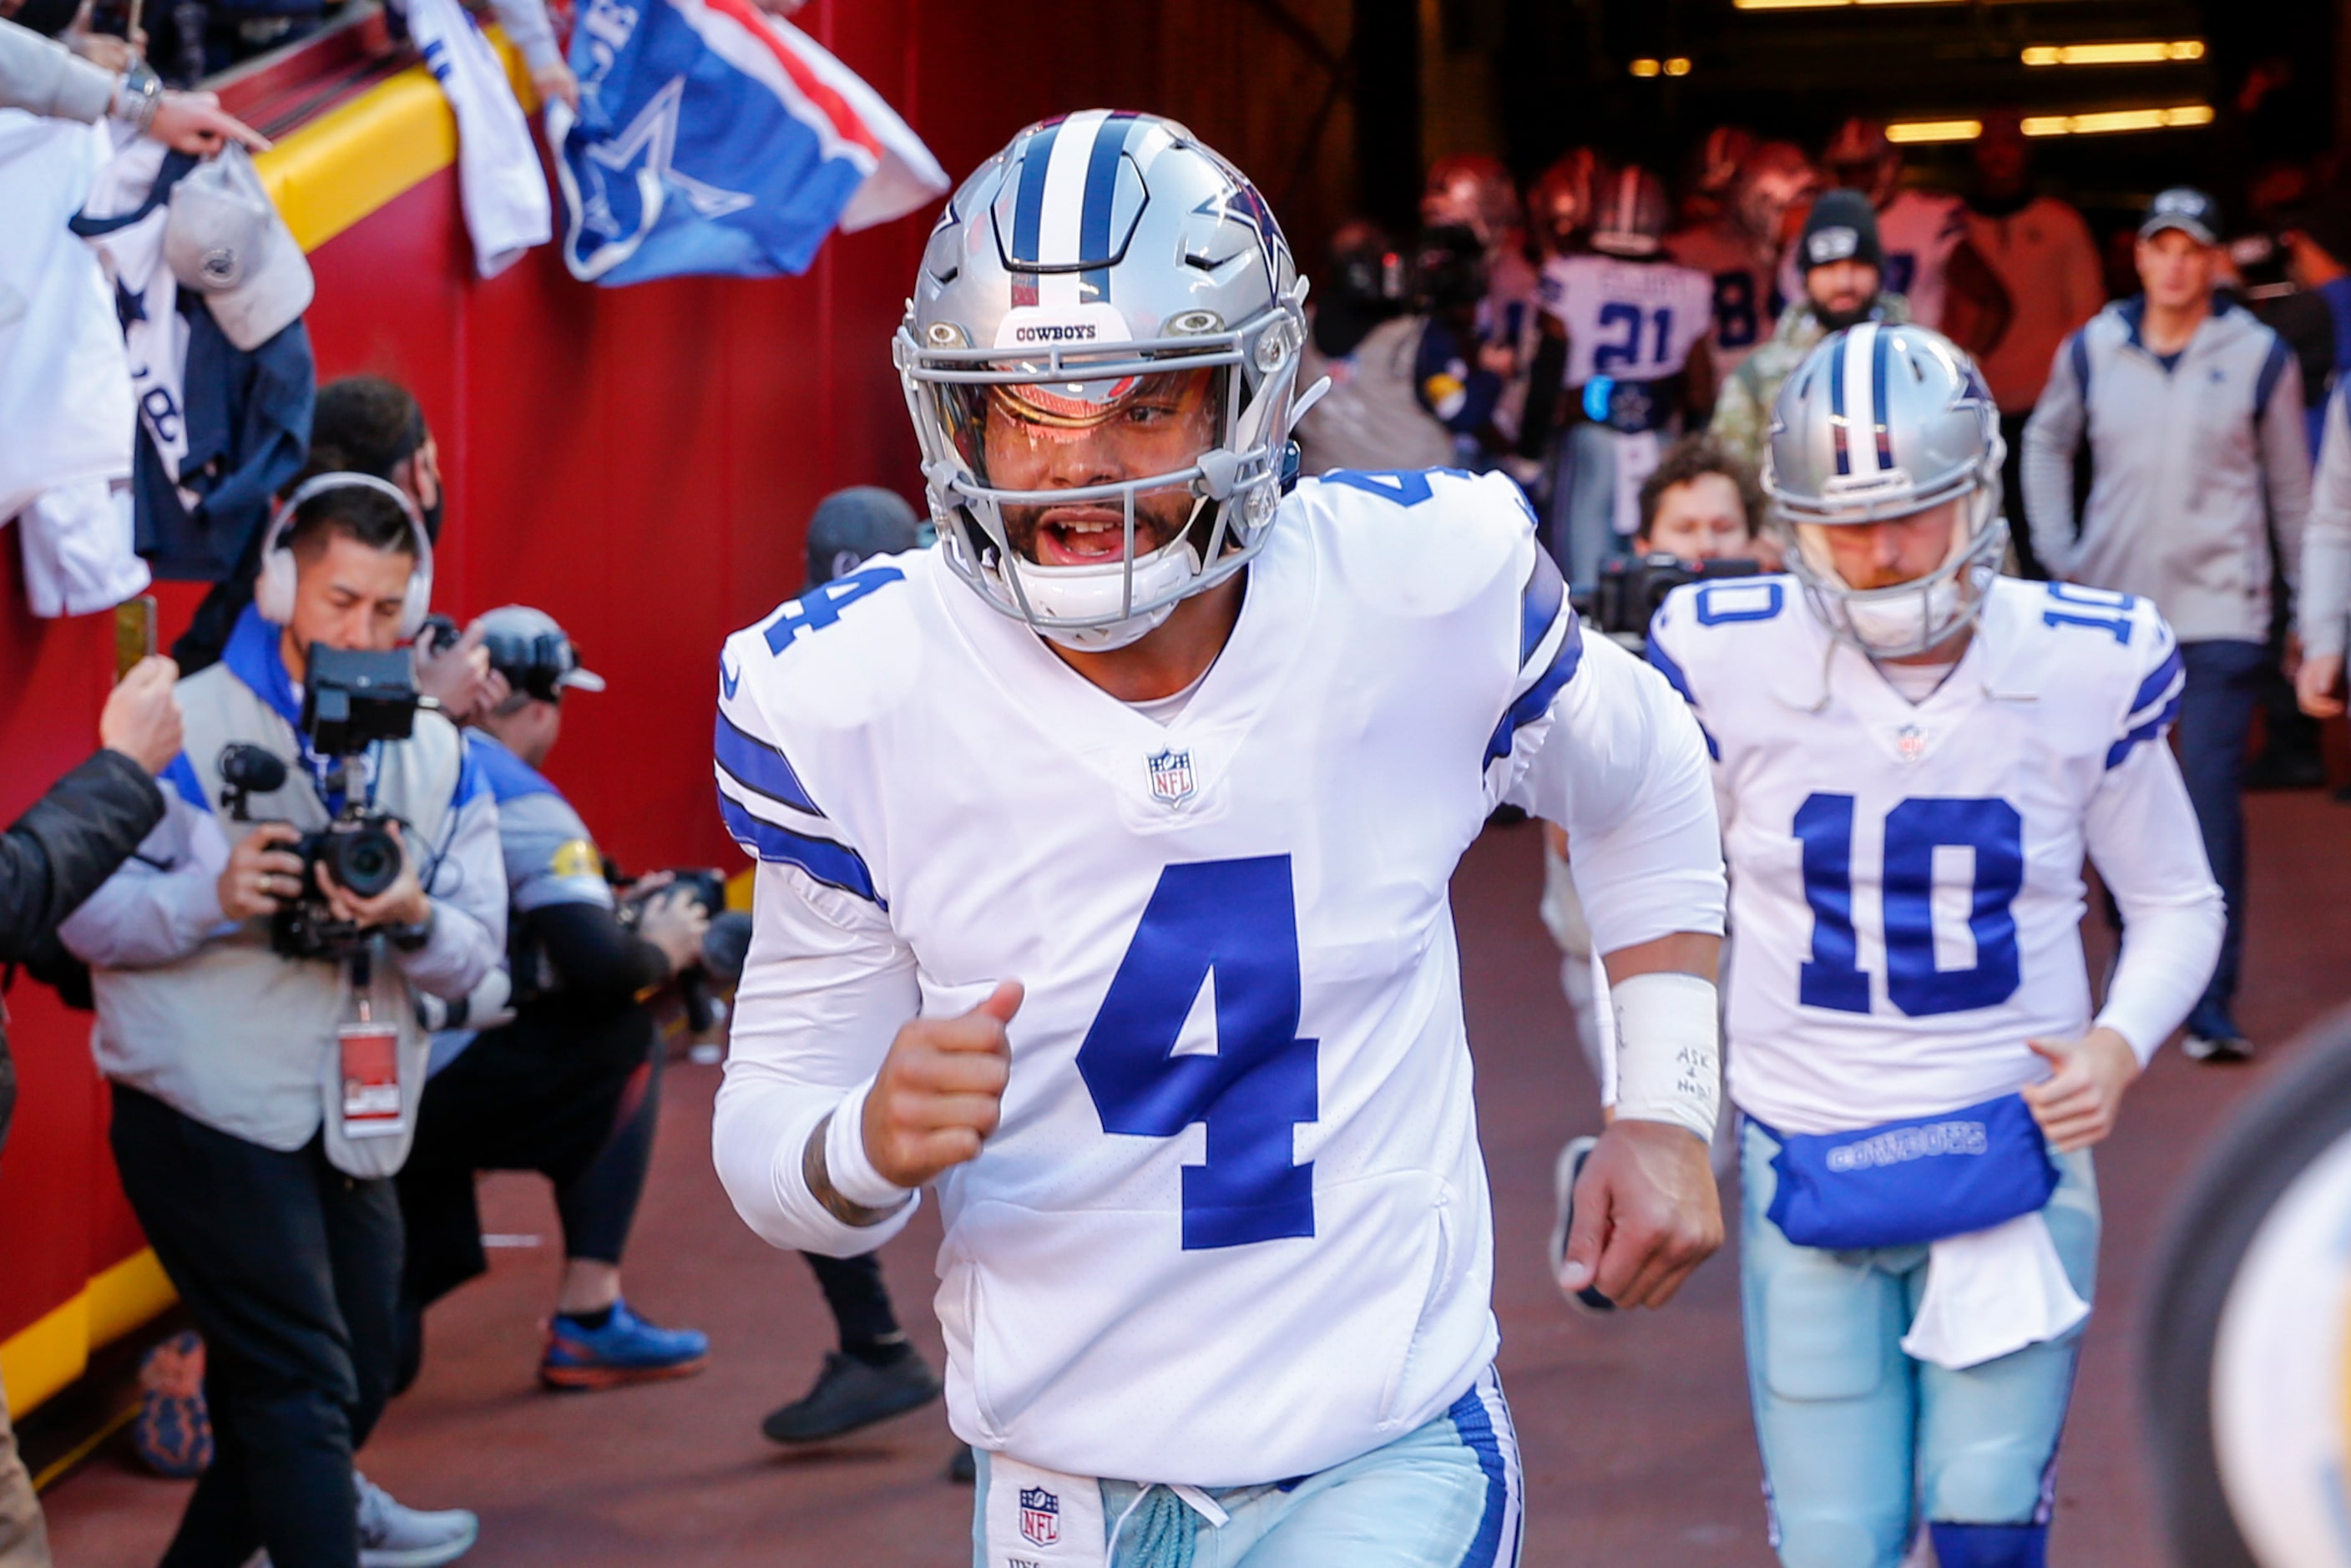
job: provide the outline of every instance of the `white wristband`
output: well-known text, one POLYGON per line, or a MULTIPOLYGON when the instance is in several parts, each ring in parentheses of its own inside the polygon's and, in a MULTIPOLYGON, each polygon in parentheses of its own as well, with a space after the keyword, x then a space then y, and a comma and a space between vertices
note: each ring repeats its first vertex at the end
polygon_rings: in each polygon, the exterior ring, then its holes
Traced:
POLYGON ((880 1174, 870 1160, 862 1140, 862 1108, 872 1083, 870 1080, 852 1092, 832 1113, 825 1143, 826 1175, 836 1192, 853 1204, 874 1209, 893 1208, 904 1201, 911 1190, 897 1186, 880 1174))
POLYGON ((1718 992, 1713 983, 1684 972, 1658 971, 1635 976, 1611 987, 1616 1034, 1615 1113, 1618 1118, 1661 1122, 1684 1126, 1702 1139, 1711 1141, 1719 1113, 1719 1092, 1718 992))

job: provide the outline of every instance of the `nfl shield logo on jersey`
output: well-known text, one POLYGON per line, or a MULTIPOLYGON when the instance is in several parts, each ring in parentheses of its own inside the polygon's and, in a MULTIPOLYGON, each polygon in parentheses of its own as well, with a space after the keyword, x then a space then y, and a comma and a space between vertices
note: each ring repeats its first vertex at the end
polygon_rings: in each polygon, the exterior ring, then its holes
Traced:
POLYGON ((1059 1541, 1061 1504, 1057 1493, 1042 1487, 1022 1488, 1019 1493, 1020 1516, 1019 1526, 1022 1537, 1040 1548, 1053 1545, 1059 1541))
POLYGON ((1178 804, 1195 793, 1196 780, 1189 751, 1169 747, 1149 755, 1146 760, 1153 797, 1170 807, 1178 804))
POLYGON ((1914 724, 1901 727, 1896 735, 1896 748, 1902 761, 1911 764, 1918 761, 1925 752, 1927 737, 1923 728, 1914 724))

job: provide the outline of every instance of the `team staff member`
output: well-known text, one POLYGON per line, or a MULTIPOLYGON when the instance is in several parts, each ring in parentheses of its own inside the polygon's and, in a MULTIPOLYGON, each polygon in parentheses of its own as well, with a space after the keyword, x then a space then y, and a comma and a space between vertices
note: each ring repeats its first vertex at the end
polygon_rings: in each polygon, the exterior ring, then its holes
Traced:
POLYGON ((604 690, 603 678, 581 666, 570 639, 543 611, 510 605, 485 614, 475 626, 497 681, 492 705, 465 734, 469 757, 496 799, 509 900, 510 969, 488 983, 508 1008, 496 1027, 445 1030, 434 1041, 434 1066, 421 1107, 416 1145, 397 1181, 407 1240, 402 1306, 403 1387, 421 1356, 421 1310, 486 1268, 475 1196, 478 1170, 536 1170, 553 1181, 567 1260, 538 1375, 549 1387, 583 1389, 690 1375, 705 1365, 708 1340, 699 1331, 662 1329, 635 1314, 621 1292, 621 1260, 645 1181, 657 1115, 662 1051, 651 998, 664 984, 701 964, 706 915, 683 889, 653 894, 632 928, 617 915, 602 857, 580 816, 540 770, 559 736, 566 694, 604 690))
POLYGON ((1768 436, 1771 411, 1782 382, 1828 332, 1870 320, 1892 325, 1910 319, 1907 299, 1883 288, 1885 259, 1876 213, 1866 197, 1857 192, 1834 189, 1814 200, 1793 251, 1793 264, 1802 269, 1802 295, 1782 312, 1771 340, 1747 357, 1722 383, 1708 431, 1715 440, 1751 467, 1760 467, 1768 436))
POLYGON ((2145 293, 2107 307, 2062 344, 2025 434, 2026 509, 2042 564, 2064 582, 2149 598, 2178 633, 2188 680, 2177 727, 2183 770, 2213 873, 2227 898, 2228 926, 2218 966, 2188 1023, 2184 1051, 2196 1060, 2241 1060, 2252 1051, 2232 1016, 2244 933, 2245 854, 2241 789, 2247 738, 2269 655, 2273 559, 2291 589, 2297 580, 2311 486, 2299 367, 2287 343, 2242 308, 2215 297, 2219 211, 2210 196, 2184 186, 2158 193, 2140 228, 2135 256, 2145 293), (2075 537, 2074 461, 2086 440, 2093 482, 2075 537))
POLYGON ((427 1050, 412 992, 462 997, 497 962, 506 902, 494 804, 451 724, 419 712, 411 738, 376 746, 365 767, 374 806, 402 821, 403 866, 392 887, 365 900, 319 877, 333 915, 372 932, 371 1017, 395 1029, 396 1122, 371 1121, 381 1104, 345 1093, 344 1077, 371 1064, 349 1059, 340 1031, 356 1014, 345 960, 283 957, 271 946, 272 918, 308 874, 291 842, 329 821, 325 785, 298 727, 308 649, 390 649, 423 618, 432 574, 423 524, 400 491, 371 476, 321 476, 273 524, 256 602, 241 613, 220 664, 179 684, 186 746, 163 776, 172 789, 164 822, 61 930, 68 947, 93 967, 98 1064, 113 1082, 112 1149, 133 1211, 207 1342, 206 1395, 217 1446, 164 1563, 235 1565, 264 1548, 277 1568, 355 1568, 363 1546, 420 1565, 447 1561, 469 1546, 477 1528, 471 1513, 416 1514, 354 1475, 351 1459, 381 1413, 392 1382, 400 1237, 391 1176, 406 1153, 427 1050), (253 827, 225 821, 218 810, 222 748, 235 741, 260 746, 290 764, 285 787, 253 798, 253 827))
POLYGON ((2304 712, 2317 719, 2334 718, 2345 713, 2344 688, 2346 642, 2351 642, 2351 387, 2339 385, 2325 403, 2325 430, 2304 541, 2297 622, 2302 657, 2294 674, 2297 699, 2304 712))
MULTIPOLYGON (((2010 110, 1985 115, 1982 133, 1972 147, 1977 185, 1968 201, 1967 231, 1970 245, 2004 286, 2012 309, 2006 330, 1976 358, 2001 413, 2001 435, 2008 450, 2003 491, 2021 501, 2023 428, 2045 382, 2053 355, 2060 342, 2105 304, 2103 271, 2095 244, 2079 210, 2057 197, 2036 193, 2032 185, 2031 142, 2022 135, 2021 117, 2010 110)), ((2027 532, 2011 536, 2024 576, 2043 577, 2027 532)))
MULTIPOLYGON (((60 779, 0 837, 0 962, 21 963, 47 941, 63 920, 123 863, 164 815, 164 799, 154 779, 181 751, 182 723, 172 688, 176 668, 167 660, 150 657, 133 669, 110 695, 99 718, 101 750, 60 779)), ((50 1559, 42 1517, 27 1470, 17 1452, 5 1406, 5 1390, 0 1390, 0 1568, 47 1568, 50 1559)), ((0 1009, 0 1145, 4 1147, 16 1096, 15 1072, 7 1047, 5 1009, 0 1009)))

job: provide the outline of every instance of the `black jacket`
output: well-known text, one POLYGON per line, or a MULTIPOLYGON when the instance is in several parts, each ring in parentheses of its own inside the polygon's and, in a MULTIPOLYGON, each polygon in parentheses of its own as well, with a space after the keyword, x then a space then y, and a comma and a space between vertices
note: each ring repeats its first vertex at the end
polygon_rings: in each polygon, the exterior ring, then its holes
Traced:
MULTIPOLYGON (((0 962, 17 963, 28 956, 124 862, 165 814, 165 800, 154 779, 120 752, 101 750, 60 779, 0 838, 0 962)), ((0 1145, 5 1142, 15 1097, 15 1072, 6 1044, 5 1019, 0 1018, 0 1145)))

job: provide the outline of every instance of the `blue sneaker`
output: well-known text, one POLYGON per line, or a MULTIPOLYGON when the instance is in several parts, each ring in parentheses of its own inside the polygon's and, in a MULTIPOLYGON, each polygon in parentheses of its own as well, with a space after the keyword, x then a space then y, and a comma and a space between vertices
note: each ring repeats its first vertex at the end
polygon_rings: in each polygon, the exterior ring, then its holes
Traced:
POLYGON ((624 1301, 616 1298, 605 1324, 592 1329, 560 1312, 552 1318, 539 1372, 541 1382, 551 1388, 572 1390, 601 1389, 628 1384, 687 1376, 703 1370, 707 1359, 708 1337, 699 1331, 662 1329, 634 1314, 624 1301))

